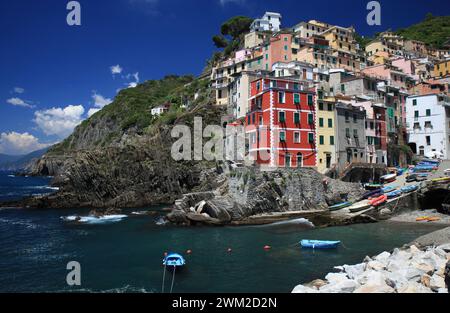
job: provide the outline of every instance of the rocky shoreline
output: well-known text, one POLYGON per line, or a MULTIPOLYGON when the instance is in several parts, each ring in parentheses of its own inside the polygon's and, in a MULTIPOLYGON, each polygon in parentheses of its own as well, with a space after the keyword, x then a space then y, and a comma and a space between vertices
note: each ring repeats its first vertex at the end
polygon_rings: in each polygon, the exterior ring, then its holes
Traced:
POLYGON ((420 237, 404 247, 395 249, 391 252, 385 251, 373 257, 366 257, 361 264, 336 266, 337 272, 327 274, 324 280, 319 279, 303 285, 299 285, 294 288, 293 293, 448 293, 450 286, 450 227, 420 237))

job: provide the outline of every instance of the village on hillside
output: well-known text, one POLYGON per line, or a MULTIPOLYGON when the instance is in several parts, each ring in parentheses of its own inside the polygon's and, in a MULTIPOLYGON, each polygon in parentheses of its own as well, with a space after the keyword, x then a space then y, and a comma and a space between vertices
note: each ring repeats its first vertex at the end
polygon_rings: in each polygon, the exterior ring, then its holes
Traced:
POLYGON ((448 95, 450 80, 450 41, 445 42, 444 49, 438 49, 419 41, 408 40, 390 31, 382 33, 363 47, 358 43, 356 29, 313 20, 302 22, 290 28, 282 28, 282 14, 267 11, 262 18, 254 20, 245 36, 244 48, 233 52, 230 57, 217 60, 212 67, 210 78, 216 105, 227 107, 229 125, 254 126, 246 135, 249 141, 249 151, 256 163, 279 167, 315 167, 319 172, 337 177, 353 164, 383 165, 403 168, 420 158, 450 159, 450 99, 448 95), (260 158, 260 152, 269 153, 269 158, 260 158))

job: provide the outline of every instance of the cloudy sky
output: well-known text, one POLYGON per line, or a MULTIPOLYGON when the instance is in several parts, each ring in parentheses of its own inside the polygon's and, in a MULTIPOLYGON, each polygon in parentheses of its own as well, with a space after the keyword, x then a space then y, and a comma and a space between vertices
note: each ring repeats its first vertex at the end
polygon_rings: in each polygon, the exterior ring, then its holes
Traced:
POLYGON ((6 0, 0 2, 0 27, 2 46, 0 61, 0 153, 13 154, 24 154, 44 147, 66 138, 79 123, 111 102, 119 89, 134 87, 138 83, 148 79, 158 79, 167 74, 199 74, 214 48, 210 39, 220 28, 222 22, 234 15, 261 16, 266 10, 281 12, 284 26, 291 26, 303 20, 317 19, 345 26, 354 25, 361 34, 369 34, 389 28, 397 29, 420 21, 428 11, 436 15, 449 15, 449 1, 433 0, 396 0, 382 1, 382 27, 369 27, 366 23, 366 5, 369 1, 362 0, 318 1, 274 0, 81 0, 81 26, 68 26, 66 20, 68 0, 6 0))

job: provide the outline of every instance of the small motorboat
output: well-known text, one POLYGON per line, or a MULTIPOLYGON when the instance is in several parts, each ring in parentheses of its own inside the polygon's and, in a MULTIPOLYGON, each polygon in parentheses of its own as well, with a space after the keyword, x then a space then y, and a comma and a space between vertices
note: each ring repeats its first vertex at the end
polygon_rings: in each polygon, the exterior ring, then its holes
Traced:
POLYGON ((402 191, 400 190, 396 190, 392 191, 386 194, 387 198, 389 199, 393 199, 398 197, 402 195, 402 191))
POLYGON ((411 186, 406 186, 401 188, 401 192, 405 194, 410 193, 417 190, 418 188, 418 186, 416 185, 409 185, 411 186))
POLYGON ((382 176, 381 179, 382 182, 386 183, 395 181, 397 177, 397 174, 393 173, 395 174, 390 174, 382 176))
POLYGON ((441 184, 446 183, 450 183, 450 177, 441 177, 443 178, 439 178, 433 179, 431 181, 432 183, 441 184))
POLYGON ((401 176, 405 173, 405 169, 401 168, 398 168, 397 171, 397 176, 401 176))
POLYGON ((374 198, 370 199, 370 204, 375 207, 379 206, 387 202, 387 198, 388 199, 386 195, 381 195, 381 196, 374 198))
POLYGON ((377 189, 375 190, 369 191, 364 194, 363 193, 362 199, 365 200, 363 199, 368 199, 372 197, 377 197, 383 194, 383 193, 382 189, 377 189))
POLYGON ((338 247, 341 242, 339 241, 330 241, 310 240, 301 240, 300 244, 302 248, 317 249, 333 249, 338 247))
POLYGON ((352 203, 350 202, 342 202, 344 203, 340 203, 329 207, 329 210, 332 211, 337 211, 348 207, 352 205, 352 203))
POLYGON ((365 189, 370 191, 375 190, 377 190, 383 187, 383 185, 379 184, 365 184, 364 187, 365 189))
POLYGON ((186 264, 185 260, 182 255, 181 255, 177 253, 169 253, 163 260, 163 264, 166 268, 171 269, 177 268, 177 269, 182 267, 186 264))
POLYGON ((416 221, 418 222, 425 221, 429 221, 427 220, 431 217, 427 216, 424 216, 416 218, 416 221))
POLYGON ((352 213, 354 213, 362 211, 371 207, 370 201, 369 200, 365 200, 354 204, 352 206, 348 207, 348 210, 352 213))

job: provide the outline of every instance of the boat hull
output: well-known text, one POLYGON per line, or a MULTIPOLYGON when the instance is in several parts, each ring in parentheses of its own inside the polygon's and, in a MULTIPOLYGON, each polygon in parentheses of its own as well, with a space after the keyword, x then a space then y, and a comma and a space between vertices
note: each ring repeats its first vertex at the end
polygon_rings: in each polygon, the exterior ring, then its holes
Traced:
POLYGON ((325 241, 307 240, 302 240, 300 243, 300 244, 302 248, 311 249, 336 249, 339 245, 342 242, 338 241, 325 241))

